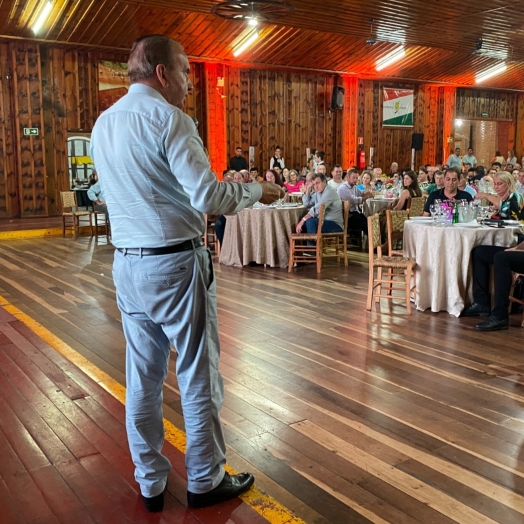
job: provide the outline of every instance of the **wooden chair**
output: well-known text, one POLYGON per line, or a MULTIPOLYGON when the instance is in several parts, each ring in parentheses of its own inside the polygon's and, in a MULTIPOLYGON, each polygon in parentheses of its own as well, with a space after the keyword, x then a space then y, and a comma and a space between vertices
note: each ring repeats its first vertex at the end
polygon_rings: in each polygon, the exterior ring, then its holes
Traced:
MULTIPOLYGON (((509 299, 510 301, 511 302, 520 304, 524 306, 524 299, 519 299, 514 297, 510 295, 509 299)), ((524 275, 522 274, 514 273, 514 283, 516 283, 519 278, 524 280, 524 275)), ((521 323, 521 327, 524 327, 524 311, 521 323)))
POLYGON ((426 198, 422 196, 423 197, 414 197, 410 199, 409 210, 408 208, 409 216, 412 217, 419 216, 423 216, 424 207, 426 198))
POLYGON ((323 240, 321 231, 324 219, 325 209, 325 204, 321 204, 318 217, 318 225, 317 232, 312 234, 304 233, 293 233, 290 237, 290 248, 288 272, 292 272, 295 263, 303 262, 304 263, 316 263, 317 267, 317 273, 321 271, 322 263, 323 240), (314 245, 308 245, 306 241, 314 242, 314 245))
POLYGON ((402 245, 403 237, 404 223, 409 217, 409 212, 402 210, 386 210, 388 250, 388 256, 403 256, 403 251, 395 248, 398 248, 398 244, 402 245))
POLYGON ((62 236, 65 237, 66 229, 72 229, 75 240, 78 238, 79 228, 83 225, 89 225, 92 237, 94 235, 92 221, 91 219, 92 215, 92 211, 78 211, 78 205, 75 191, 67 191, 65 192, 60 192, 60 196, 63 210, 62 215, 62 236), (87 223, 83 224, 81 223, 84 219, 87 223))
POLYGON ((216 216, 204 214, 204 220, 206 225, 206 229, 203 238, 204 246, 208 247, 212 246, 215 252, 216 256, 220 256, 220 244, 218 241, 215 231, 215 226, 216 216))
POLYGON ((100 215, 104 217, 104 222, 101 223, 100 226, 103 226, 105 230, 105 236, 109 241, 110 235, 110 224, 108 220, 105 212, 95 209, 94 201, 92 201, 92 212, 94 220, 94 227, 95 237, 98 238, 98 216, 100 215))
POLYGON ((344 228, 342 232, 336 233, 322 233, 323 243, 323 250, 322 257, 336 257, 339 262, 342 255, 344 261, 344 265, 348 266, 347 248, 348 242, 348 221, 350 202, 348 201, 343 201, 343 212, 344 228))
POLYGON ((367 302, 367 310, 371 311, 374 297, 376 303, 379 303, 381 298, 386 298, 391 299, 400 297, 391 295, 393 289, 404 290, 405 296, 407 314, 411 316, 410 292, 411 294, 411 278, 415 279, 415 272, 416 260, 412 258, 393 256, 382 256, 379 214, 368 217, 368 230, 369 234, 368 238, 369 248, 369 280, 367 302), (382 285, 388 285, 386 294, 381 293, 382 285), (389 274, 384 279, 382 274, 383 269, 387 269, 389 274), (377 271, 377 278, 375 278, 375 268, 377 271), (395 276, 402 280, 394 280, 395 276), (374 252, 376 248, 377 254, 376 258, 374 252))

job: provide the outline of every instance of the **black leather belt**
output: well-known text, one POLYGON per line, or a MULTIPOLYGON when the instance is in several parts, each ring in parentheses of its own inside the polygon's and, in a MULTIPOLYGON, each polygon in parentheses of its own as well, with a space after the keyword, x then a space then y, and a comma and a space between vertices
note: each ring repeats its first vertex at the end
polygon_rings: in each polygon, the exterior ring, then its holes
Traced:
POLYGON ((162 255, 176 253, 191 250, 203 246, 202 238, 198 237, 192 240, 188 240, 178 244, 156 248, 117 248, 117 250, 127 255, 148 256, 162 255))

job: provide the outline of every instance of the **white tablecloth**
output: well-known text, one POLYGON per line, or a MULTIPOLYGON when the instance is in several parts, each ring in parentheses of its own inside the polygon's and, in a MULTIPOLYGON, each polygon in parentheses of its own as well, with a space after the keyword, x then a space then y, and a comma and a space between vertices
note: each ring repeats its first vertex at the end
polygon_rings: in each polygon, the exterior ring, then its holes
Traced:
POLYGON ((284 268, 288 267, 289 251, 289 236, 296 231, 296 226, 302 217, 306 214, 307 210, 303 205, 298 207, 270 208, 262 208, 244 209, 236 215, 226 217, 226 225, 223 243, 221 247, 219 262, 225 265, 241 267, 247 265, 251 262, 284 268))
POLYGON ((416 296, 415 303, 418 310, 430 308, 432 312, 445 311, 458 317, 465 306, 465 298, 472 302, 472 283, 470 267, 470 257, 472 249, 479 245, 491 245, 509 247, 516 244, 516 229, 498 229, 486 227, 470 228, 458 226, 438 227, 431 224, 411 221, 405 222, 403 247, 404 255, 416 258, 416 296))
POLYGON ((362 205, 362 211, 365 216, 368 217, 380 212, 381 211, 388 208, 391 202, 395 201, 397 199, 374 198, 370 198, 365 201, 362 205))

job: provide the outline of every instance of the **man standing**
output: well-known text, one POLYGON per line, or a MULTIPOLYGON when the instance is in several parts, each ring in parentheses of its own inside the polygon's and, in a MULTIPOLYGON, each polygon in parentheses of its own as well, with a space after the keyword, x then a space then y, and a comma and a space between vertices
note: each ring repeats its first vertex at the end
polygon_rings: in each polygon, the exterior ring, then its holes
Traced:
POLYGON ((468 192, 459 190, 458 188, 459 178, 459 173, 457 169, 453 168, 447 168, 444 180, 444 188, 432 192, 426 201, 424 208, 424 216, 430 216, 430 206, 434 204, 435 200, 439 200, 442 202, 446 201, 465 200, 469 202, 474 199, 468 192))
POLYGON ((335 189, 331 188, 328 184, 325 175, 317 173, 312 176, 312 181, 307 183, 305 193, 303 196, 303 204, 309 208, 308 212, 297 225, 296 232, 300 234, 305 226, 306 232, 312 234, 317 232, 318 226, 318 216, 321 204, 325 203, 324 221, 322 227, 322 232, 327 233, 342 232, 344 227, 342 207, 342 203, 335 189))
POLYGON ((468 150, 467 155, 464 156, 462 160, 464 164, 470 164, 471 167, 476 167, 477 163, 477 160, 473 153, 473 149, 472 148, 468 148, 468 150))
POLYGON ((236 497, 254 483, 253 475, 246 473, 230 476, 224 469, 226 449, 219 414, 223 399, 223 384, 219 369, 219 342, 216 305, 216 287, 210 253, 203 245, 202 236, 205 230, 204 214, 234 213, 257 201, 269 203, 284 195, 279 187, 272 184, 248 184, 219 182, 213 173, 192 119, 182 111, 186 95, 193 88, 189 79, 189 62, 180 44, 166 36, 152 35, 135 40, 127 65, 131 86, 128 93, 98 118, 92 134, 91 150, 110 215, 115 253, 113 274, 126 342, 126 428, 137 479, 147 511, 161 511, 171 463, 161 452, 164 441, 162 406, 162 387, 167 374, 171 346, 177 350, 176 368, 187 437, 186 459, 189 507, 203 507, 236 497))
POLYGON ((462 160, 460 156, 460 148, 455 148, 454 154, 450 155, 448 158, 446 163, 448 167, 453 168, 457 168, 460 172, 462 169, 462 160))
POLYGON ((358 177, 358 171, 354 169, 350 169, 347 173, 345 181, 338 189, 338 194, 342 200, 346 200, 350 202, 350 215, 348 219, 348 229, 351 230, 362 231, 366 236, 368 231, 367 224, 367 219, 360 211, 359 206, 366 200, 374 196, 373 192, 367 192, 363 191, 357 187, 358 177))
POLYGON ((246 159, 242 155, 243 152, 241 147, 237 147, 235 156, 230 159, 229 166, 231 170, 239 172, 242 170, 248 170, 248 163, 246 159))

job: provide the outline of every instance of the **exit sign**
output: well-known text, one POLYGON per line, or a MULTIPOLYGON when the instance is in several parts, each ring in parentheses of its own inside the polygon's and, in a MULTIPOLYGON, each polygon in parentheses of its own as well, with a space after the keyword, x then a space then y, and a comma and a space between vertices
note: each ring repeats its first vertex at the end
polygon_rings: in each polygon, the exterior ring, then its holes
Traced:
POLYGON ((481 115, 481 117, 487 117, 489 116, 488 113, 489 112, 482 112, 481 115))
POLYGON ((37 128, 24 128, 24 135, 39 135, 39 129, 37 128))

